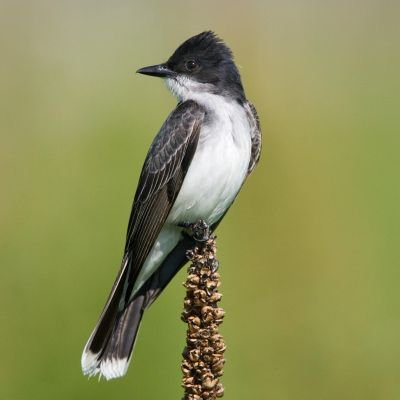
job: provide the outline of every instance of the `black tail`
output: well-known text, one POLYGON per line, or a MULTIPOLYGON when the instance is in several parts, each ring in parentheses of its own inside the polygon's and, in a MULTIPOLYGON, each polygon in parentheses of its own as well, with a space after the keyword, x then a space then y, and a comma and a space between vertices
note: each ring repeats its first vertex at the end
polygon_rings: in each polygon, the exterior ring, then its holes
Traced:
POLYGON ((84 374, 93 375, 99 374, 107 379, 117 378, 122 376, 126 373, 141 320, 145 307, 144 300, 144 296, 139 296, 130 302, 116 317, 111 331, 106 338, 102 338, 99 330, 95 331, 85 348, 82 357, 82 367, 84 374), (98 352, 94 344, 100 336, 104 345, 98 352))
POLYGON ((128 306, 121 304, 121 300, 124 295, 124 287, 128 278, 129 268, 129 258, 125 257, 106 304, 101 315, 98 323, 91 335, 84 349, 81 360, 82 369, 84 374, 91 375, 101 374, 109 380, 115 375, 108 372, 110 362, 115 358, 110 351, 115 345, 116 338, 121 336, 123 326, 123 322, 127 319, 127 315, 136 312, 137 317, 136 327, 131 326, 135 336, 143 313, 142 308, 143 298, 132 301, 128 306))
POLYGON ((97 325, 90 337, 84 349, 81 361, 83 373, 91 376, 99 374, 107 379, 117 378, 125 375, 128 367, 144 310, 154 301, 173 277, 186 262, 186 250, 192 247, 194 242, 190 238, 186 237, 181 240, 156 271, 148 280, 128 304, 121 304, 124 294, 124 285, 128 276, 129 264, 128 259, 125 258, 108 300, 97 325))

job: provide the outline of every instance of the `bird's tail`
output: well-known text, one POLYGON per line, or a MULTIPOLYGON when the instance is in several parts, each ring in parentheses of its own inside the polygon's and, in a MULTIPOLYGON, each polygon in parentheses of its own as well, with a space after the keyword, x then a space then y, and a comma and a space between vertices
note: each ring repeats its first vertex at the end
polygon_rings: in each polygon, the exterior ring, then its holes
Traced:
POLYGON ((127 279, 128 269, 128 259, 125 259, 113 287, 108 300, 101 315, 98 323, 91 335, 84 349, 81 360, 82 370, 85 375, 93 376, 98 374, 108 379, 116 378, 122 376, 126 373, 145 306, 145 296, 141 295, 137 296, 127 304, 123 304, 124 298, 124 287, 127 279))
POLYGON ((86 346, 82 355, 82 369, 84 374, 92 376, 98 374, 108 380, 111 379, 121 377, 126 374, 143 313, 143 298, 139 297, 131 302, 121 313, 116 320, 112 330, 103 348, 98 351, 92 347, 91 338, 86 346))
POLYGON ((143 313, 155 300, 174 276, 186 262, 186 251, 194 246, 194 242, 192 238, 185 236, 165 259, 162 264, 138 291, 129 303, 124 303, 126 284, 129 273, 129 261, 127 256, 123 261, 121 269, 115 282, 108 300, 97 325, 90 337, 84 349, 81 361, 83 373, 90 376, 99 375, 109 379, 123 376, 127 371, 143 313))

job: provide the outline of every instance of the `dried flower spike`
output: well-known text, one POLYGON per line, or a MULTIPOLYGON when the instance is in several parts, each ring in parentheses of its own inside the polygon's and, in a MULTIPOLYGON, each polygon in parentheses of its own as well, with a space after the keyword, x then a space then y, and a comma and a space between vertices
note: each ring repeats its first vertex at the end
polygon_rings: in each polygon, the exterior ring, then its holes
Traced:
POLYGON ((183 375, 182 382, 185 392, 183 400, 205 399, 214 400, 223 396, 224 390, 219 380, 223 373, 223 366, 225 362, 223 355, 226 348, 222 337, 219 333, 218 327, 222 322, 224 315, 224 310, 217 305, 222 296, 218 291, 220 284, 220 276, 218 272, 218 262, 216 258, 216 249, 215 236, 209 234, 209 228, 202 220, 192 227, 197 244, 195 248, 186 254, 191 262, 188 268, 188 275, 185 283, 186 295, 184 302, 184 310, 182 314, 182 320, 188 324, 186 346, 183 352, 182 371, 183 375))

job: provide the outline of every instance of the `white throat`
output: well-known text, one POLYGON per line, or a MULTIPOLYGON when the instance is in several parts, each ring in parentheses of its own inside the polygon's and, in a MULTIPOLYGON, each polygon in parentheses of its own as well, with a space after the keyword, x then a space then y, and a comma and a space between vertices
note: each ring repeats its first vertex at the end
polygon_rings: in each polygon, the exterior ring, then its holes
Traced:
POLYGON ((166 78, 167 87, 169 88, 173 95, 177 97, 179 101, 184 102, 182 101, 192 100, 201 105, 217 119, 226 118, 232 122, 235 118, 243 119, 243 123, 247 123, 247 119, 243 107, 236 102, 235 100, 223 95, 215 93, 214 86, 208 83, 201 83, 184 76, 179 76, 175 78, 166 78))
POLYGON ((187 77, 183 76, 178 76, 174 78, 167 78, 166 81, 168 87, 174 96, 176 96, 180 101, 193 100, 200 104, 204 104, 209 96, 216 97, 214 96, 222 97, 214 93, 213 89, 213 85, 207 83, 203 83, 197 82, 187 77))

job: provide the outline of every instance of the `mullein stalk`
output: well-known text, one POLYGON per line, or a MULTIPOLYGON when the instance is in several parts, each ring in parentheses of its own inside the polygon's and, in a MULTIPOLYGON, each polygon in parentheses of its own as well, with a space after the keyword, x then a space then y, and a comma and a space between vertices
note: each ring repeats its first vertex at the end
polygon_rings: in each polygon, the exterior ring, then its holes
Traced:
POLYGON ((185 391, 183 400, 212 400, 222 397, 224 393, 224 389, 220 379, 223 374, 225 344, 223 338, 219 332, 219 326, 222 322, 224 315, 224 310, 217 305, 222 296, 218 289, 220 285, 220 275, 217 271, 218 267, 218 261, 216 257, 216 237, 210 234, 206 226, 206 233, 201 235, 201 241, 197 241, 194 249, 189 251, 187 255, 191 263, 188 269, 188 275, 185 283, 186 295, 184 302, 184 310, 182 314, 182 320, 187 323, 186 347, 183 352, 182 370, 183 374, 182 385, 185 391))

